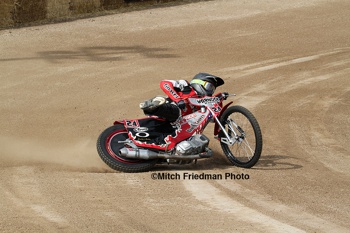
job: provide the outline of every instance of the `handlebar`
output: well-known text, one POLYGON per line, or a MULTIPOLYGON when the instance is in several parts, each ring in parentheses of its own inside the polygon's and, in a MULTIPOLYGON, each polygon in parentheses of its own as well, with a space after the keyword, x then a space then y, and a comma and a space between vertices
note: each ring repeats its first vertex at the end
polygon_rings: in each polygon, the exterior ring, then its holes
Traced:
POLYGON ((217 96, 220 94, 221 94, 221 96, 225 101, 228 97, 235 96, 237 95, 235 94, 230 94, 227 92, 221 92, 223 93, 219 93, 217 96))

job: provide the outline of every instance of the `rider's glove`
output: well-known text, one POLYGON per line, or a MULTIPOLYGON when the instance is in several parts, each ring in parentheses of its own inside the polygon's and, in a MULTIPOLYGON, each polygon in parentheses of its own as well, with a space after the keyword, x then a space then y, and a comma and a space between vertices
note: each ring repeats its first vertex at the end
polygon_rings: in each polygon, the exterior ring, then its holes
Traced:
POLYGON ((225 100, 229 97, 229 93, 227 92, 223 92, 222 94, 222 98, 225 100))
POLYGON ((186 104, 184 100, 179 100, 181 101, 177 102, 178 107, 183 110, 184 109, 186 108, 186 104))

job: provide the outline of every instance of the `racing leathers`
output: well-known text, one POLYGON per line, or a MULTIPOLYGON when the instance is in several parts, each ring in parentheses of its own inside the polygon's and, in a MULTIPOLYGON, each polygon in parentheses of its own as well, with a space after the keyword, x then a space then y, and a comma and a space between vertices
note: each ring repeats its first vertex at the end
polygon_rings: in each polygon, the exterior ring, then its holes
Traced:
POLYGON ((193 97, 197 97, 197 93, 195 91, 186 80, 164 80, 160 82, 160 87, 168 97, 168 98, 161 97, 159 96, 146 101, 140 104, 141 110, 142 108, 146 115, 152 115, 160 117, 165 119, 171 122, 176 121, 180 117, 194 112, 194 106, 189 105, 188 98, 193 97))

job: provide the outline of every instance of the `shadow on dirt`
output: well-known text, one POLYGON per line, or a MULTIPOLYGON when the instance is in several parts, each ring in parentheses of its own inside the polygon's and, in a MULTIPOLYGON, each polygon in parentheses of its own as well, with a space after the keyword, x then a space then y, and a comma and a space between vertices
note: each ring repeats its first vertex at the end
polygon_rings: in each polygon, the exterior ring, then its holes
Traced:
POLYGON ((289 156, 283 155, 263 155, 265 156, 261 156, 260 160, 258 162, 253 168, 253 169, 258 170, 282 170, 299 169, 303 167, 302 165, 290 162, 293 158, 289 156))
POLYGON ((93 47, 83 47, 79 48, 75 51, 63 51, 65 50, 57 51, 48 51, 38 52, 37 56, 20 58, 8 58, 0 59, 0 62, 10 61, 31 60, 45 60, 51 63, 57 63, 61 62, 65 60, 75 60, 99 62, 112 61, 119 61, 131 59, 134 59, 138 57, 159 59, 166 58, 175 58, 180 56, 174 54, 168 53, 169 49, 165 48, 151 48, 143 46, 97 46, 93 47))
MULTIPOLYGON (((121 173, 110 168, 100 161, 95 167, 89 163, 89 165, 75 165, 68 162, 64 163, 60 163, 53 161, 32 161, 1 161, 3 162, 0 166, 1 168, 10 167, 32 166, 43 170, 47 170, 59 172, 61 171, 66 172, 89 173, 121 173)), ((198 160, 197 163, 192 162, 192 163, 183 165, 162 163, 164 164, 158 164, 149 172, 165 172, 188 171, 213 171, 218 170, 222 171, 236 169, 244 169, 238 167, 232 166, 230 162, 222 155, 218 153, 215 153, 213 158, 198 160)), ((284 170, 299 169, 303 167, 299 164, 290 162, 293 158, 288 156, 280 155, 267 155, 261 157, 257 164, 253 168, 247 169, 247 171, 251 169, 256 171, 263 170, 284 170)))
MULTIPOLYGON (((173 171, 177 170, 178 171, 189 170, 193 171, 208 170, 223 170, 227 169, 238 168, 239 167, 232 166, 230 162, 223 156, 216 154, 213 158, 200 160, 197 161, 197 164, 179 165, 172 164, 170 165, 164 164, 156 166, 152 171, 173 171)), ((288 156, 280 155, 263 155, 255 166, 249 169, 260 170, 284 170, 299 169, 304 167, 299 164, 293 163, 289 161, 294 158, 288 156)))
MULTIPOLYGON (((209 171, 222 170, 245 169, 234 166, 220 153, 215 153, 215 150, 213 158, 198 160, 196 164, 193 162, 189 164, 180 165, 176 164, 169 164, 165 163, 161 164, 157 164, 150 172, 165 172, 188 171, 209 171)), ((300 169, 304 166, 290 161, 295 159, 289 156, 281 155, 262 155, 259 161, 253 168, 247 169, 248 170, 252 169, 257 171, 262 170, 287 170, 300 169)), ((79 169, 66 167, 65 170, 78 172, 89 173, 120 173, 111 169, 107 165, 104 167, 79 169)), ((59 169, 63 169, 62 167, 59 169)))

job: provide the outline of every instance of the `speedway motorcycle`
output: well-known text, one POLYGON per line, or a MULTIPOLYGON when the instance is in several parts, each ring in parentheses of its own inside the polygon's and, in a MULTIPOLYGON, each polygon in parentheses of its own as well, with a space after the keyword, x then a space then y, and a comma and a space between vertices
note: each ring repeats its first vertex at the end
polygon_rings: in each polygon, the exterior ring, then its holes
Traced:
POLYGON ((236 166, 246 168, 251 168, 257 163, 260 157, 263 143, 261 131, 258 123, 252 112, 241 106, 230 106, 233 102, 223 105, 224 100, 233 95, 224 92, 211 96, 207 96, 199 98, 188 98, 189 104, 198 110, 190 114, 181 117, 175 122, 170 122, 160 118, 151 116, 138 119, 116 120, 112 126, 104 130, 97 139, 97 151, 102 160, 110 167, 115 170, 123 172, 143 172, 148 171, 158 164, 164 163, 173 164, 187 164, 195 162, 199 159, 205 159, 213 157, 213 152, 209 147, 209 138, 202 133, 209 123, 214 123, 214 138, 219 141, 223 152, 229 161, 236 166))

